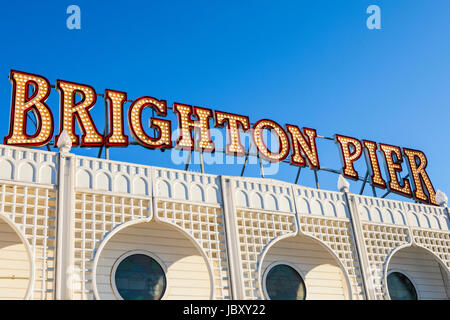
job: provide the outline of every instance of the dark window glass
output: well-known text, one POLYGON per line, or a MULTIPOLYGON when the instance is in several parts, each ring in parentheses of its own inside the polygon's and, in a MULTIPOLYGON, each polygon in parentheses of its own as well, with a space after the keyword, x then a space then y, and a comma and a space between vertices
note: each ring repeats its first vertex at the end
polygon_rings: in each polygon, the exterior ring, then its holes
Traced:
POLYGON ((270 299, 275 300, 304 300, 306 296, 306 291, 305 286, 303 280, 296 270, 289 266, 284 264, 280 264, 271 268, 266 277, 266 289, 270 299))
POLYGON ((135 254, 127 257, 119 263, 116 270, 115 277, 115 284, 118 291, 124 300, 159 300, 164 294, 166 287, 166 278, 163 270, 159 264, 152 258, 144 254, 135 254))
POLYGON ((418 299, 416 290, 415 290, 414 286, 410 280, 403 274, 399 272, 393 272, 388 275, 387 280, 389 294, 392 300, 416 300, 418 299))

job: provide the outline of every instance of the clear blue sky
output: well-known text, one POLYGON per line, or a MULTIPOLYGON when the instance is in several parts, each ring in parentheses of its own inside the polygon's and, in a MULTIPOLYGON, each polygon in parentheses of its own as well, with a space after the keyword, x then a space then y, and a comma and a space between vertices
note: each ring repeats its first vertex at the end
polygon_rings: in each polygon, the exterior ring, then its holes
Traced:
MULTIPOLYGON (((170 106, 174 101, 250 116, 251 123, 265 117, 284 124, 288 122, 317 129, 319 135, 331 136, 335 133, 423 150, 429 159, 428 171, 435 188, 450 193, 449 145, 450 91, 450 1, 369 1, 357 0, 335 1, 218 1, 77 1, 3 1, 0 16, 0 29, 3 48, 0 54, 0 96, 3 114, 0 118, 1 138, 8 134, 11 85, 7 79, 10 68, 43 75, 54 84, 57 78, 92 85, 100 94, 107 88, 126 91, 130 100, 147 94, 167 101, 170 106), (371 4, 380 5, 382 30, 366 29, 366 8, 371 4), (81 9, 81 30, 66 29, 66 7, 76 3, 81 9)), ((111 150, 110 159, 177 168, 185 167, 171 163, 170 152, 151 151, 140 147, 111 150)), ((319 141, 319 155, 323 166, 340 169, 337 148, 332 141, 319 141)), ((227 166, 206 166, 207 173, 240 175, 241 165, 227 166)), ((321 188, 336 190, 337 175, 319 171, 321 188)), ((283 164, 275 178, 293 182, 297 168, 283 164)), ((92 113, 101 131, 103 120, 103 102, 100 98, 92 113)), ((59 123, 58 94, 53 91, 48 101, 59 123)), ((305 169, 300 176, 300 184, 313 186, 313 173, 305 169)), ((98 149, 73 149, 74 153, 97 156, 98 149)), ((248 176, 258 176, 260 167, 253 165, 247 171, 248 176)), ((365 174, 365 162, 362 157, 357 166, 361 175, 365 174)), ((351 186, 352 191, 359 192, 360 182, 351 186)))

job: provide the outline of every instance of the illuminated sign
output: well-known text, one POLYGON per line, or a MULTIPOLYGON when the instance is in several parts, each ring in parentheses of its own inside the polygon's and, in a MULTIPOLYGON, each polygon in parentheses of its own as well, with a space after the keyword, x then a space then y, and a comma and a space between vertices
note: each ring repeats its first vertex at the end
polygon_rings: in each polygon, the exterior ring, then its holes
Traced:
MULTIPOLYGON (((269 162, 281 162, 290 155, 290 164, 300 167, 307 166, 314 170, 321 170, 316 143, 317 134, 315 129, 303 128, 290 124, 283 126, 269 119, 258 120, 252 127, 248 117, 175 102, 172 109, 178 120, 177 127, 180 133, 176 143, 172 142, 172 121, 163 118, 169 113, 166 101, 148 96, 144 96, 134 100, 128 110, 128 126, 134 140, 142 146, 153 149, 174 148, 207 152, 215 152, 215 146, 210 133, 211 122, 218 128, 226 128, 228 142, 224 152, 229 155, 244 156, 246 151, 241 143, 241 133, 250 131, 259 156, 269 162), (148 107, 156 115, 150 119, 150 128, 157 132, 156 137, 150 137, 143 128, 142 113, 148 107), (271 150, 262 136, 266 129, 277 136, 279 141, 277 150, 271 150), (198 133, 197 137, 192 136, 195 129, 198 133)), ((422 202, 436 205, 435 191, 426 170, 428 161, 424 153, 418 150, 400 147, 336 134, 334 139, 338 148, 342 163, 341 172, 345 177, 356 180, 360 178, 354 164, 364 154, 370 176, 369 182, 373 185, 422 202), (386 171, 387 182, 382 177, 377 151, 381 155, 386 171), (400 177, 403 162, 407 163, 409 179, 400 177)), ((128 101, 126 92, 106 89, 104 95, 108 108, 109 119, 107 119, 109 131, 103 136, 97 129, 90 112, 97 100, 97 94, 94 88, 88 85, 61 80, 56 80, 56 88, 60 97, 59 134, 55 136, 55 146, 62 131, 66 130, 70 136, 73 146, 93 146, 126 147, 130 141, 124 130, 124 104, 128 101), (81 137, 74 132, 76 123, 82 133, 81 137)), ((12 96, 9 134, 4 139, 4 144, 16 146, 37 147, 47 145, 53 137, 55 124, 53 114, 46 102, 51 90, 50 82, 43 76, 12 70, 10 74, 12 85, 12 96), (35 132, 31 134, 27 133, 27 118, 29 112, 34 112, 37 124, 35 132)))

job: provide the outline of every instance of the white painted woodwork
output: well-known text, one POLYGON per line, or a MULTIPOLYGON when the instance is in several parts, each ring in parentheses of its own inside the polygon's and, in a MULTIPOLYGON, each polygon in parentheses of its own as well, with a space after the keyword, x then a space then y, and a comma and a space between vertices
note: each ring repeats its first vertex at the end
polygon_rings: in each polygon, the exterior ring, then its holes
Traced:
POLYGON ((158 257, 164 264, 167 269, 166 277, 167 281, 167 285, 165 299, 209 299, 211 294, 211 285, 209 272, 205 261, 198 250, 188 238, 180 231, 165 224, 152 222, 146 223, 144 222, 139 224, 127 227, 115 234, 108 242, 102 251, 97 269, 97 286, 101 299, 116 299, 111 284, 111 274, 113 266, 117 259, 124 254, 130 251, 137 250, 144 250, 158 257))
POLYGON ((322 246, 316 241, 303 236, 297 236, 283 239, 276 243, 270 248, 265 257, 262 266, 262 277, 272 263, 279 262, 287 262, 299 270, 306 286, 306 299, 311 300, 344 299, 348 298, 346 281, 343 272, 332 255, 322 246))

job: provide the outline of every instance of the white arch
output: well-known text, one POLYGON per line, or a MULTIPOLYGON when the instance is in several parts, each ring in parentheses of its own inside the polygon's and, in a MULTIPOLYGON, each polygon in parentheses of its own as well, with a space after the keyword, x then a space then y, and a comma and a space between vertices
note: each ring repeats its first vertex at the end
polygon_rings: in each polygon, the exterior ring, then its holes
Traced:
POLYGON ((203 187, 197 183, 193 183, 190 187, 190 195, 189 199, 193 201, 202 202, 206 201, 205 197, 205 193, 203 187))
POLYGON ((26 300, 30 300, 34 285, 35 276, 34 272, 35 268, 35 263, 34 261, 31 247, 29 243, 26 239, 23 234, 13 221, 6 215, 2 213, 1 215, 0 213, 0 219, 1 219, 7 223, 15 232, 19 237, 24 245, 25 246, 29 261, 30 270, 29 274, 30 276, 28 285, 26 293, 24 299, 26 300))
POLYGON ((277 243, 284 239, 292 237, 300 236, 304 236, 318 242, 318 244, 322 246, 327 252, 331 254, 331 255, 338 265, 343 273, 346 282, 348 298, 352 300, 352 292, 350 280, 349 276, 345 267, 339 258, 329 246, 321 240, 313 236, 296 231, 291 233, 283 235, 273 239, 264 249, 259 258, 257 264, 258 266, 257 273, 259 290, 262 297, 264 296, 262 278, 262 262, 264 261, 265 257, 271 248, 273 246, 277 243))
POLYGON ((141 177, 135 177, 131 185, 132 187, 132 194, 144 195, 148 195, 148 184, 146 180, 145 182, 145 179, 141 177))
POLYGON ((325 214, 322 203, 317 199, 313 199, 315 200, 312 200, 311 207, 310 207, 312 215, 313 214, 315 214, 324 216, 325 214))
POLYGON ((206 189, 206 201, 209 203, 216 203, 220 202, 219 197, 218 189, 216 187, 209 185, 206 189))
POLYGON ((332 202, 332 201, 329 200, 325 202, 324 209, 324 213, 326 216, 337 217, 337 211, 335 206, 332 202))
POLYGON ((278 210, 278 202, 275 196, 271 194, 266 194, 266 196, 264 198, 264 208, 267 210, 278 210))
POLYGON ((114 192, 123 193, 130 193, 130 180, 128 176, 122 173, 119 174, 118 174, 114 177, 113 190, 114 192))
POLYGON ((31 182, 36 182, 36 169, 35 164, 26 160, 25 160, 18 162, 17 169, 17 179, 18 181, 31 182))
POLYGON ((177 181, 178 182, 175 182, 172 188, 173 189, 172 196, 174 199, 185 200, 189 200, 188 189, 185 183, 177 181))
POLYGON ((210 281, 210 299, 214 299, 215 291, 214 279, 214 275, 211 267, 209 259, 203 249, 201 245, 197 242, 195 238, 179 226, 175 224, 157 219, 153 220, 151 216, 148 218, 142 218, 130 221, 117 226, 111 232, 106 235, 102 241, 99 246, 95 251, 95 255, 92 269, 93 279, 92 281, 93 285, 93 290, 95 299, 100 300, 100 296, 97 289, 97 278, 96 280, 97 267, 101 254, 104 248, 111 238, 115 235, 120 231, 128 227, 136 224, 147 223, 154 221, 161 223, 179 230, 188 238, 203 257, 208 270, 210 281))
POLYGON ((14 165, 12 160, 9 160, 9 158, 3 157, 2 157, 0 161, 0 178, 9 180, 14 178, 14 165))
POLYGON ((243 207, 247 208, 250 207, 249 198, 246 192, 242 190, 237 190, 235 194, 236 194, 236 203, 238 207, 243 207))
POLYGON ((95 173, 94 184, 94 188, 97 190, 112 191, 112 187, 113 181, 111 174, 104 170, 98 170, 96 174, 95 173), (106 179, 106 181, 104 180, 102 179, 106 179))
POLYGON ((85 168, 77 170, 75 177, 76 181, 75 186, 78 188, 87 188, 91 189, 93 186, 93 173, 88 169, 85 168))
POLYGON ((250 206, 253 208, 260 209, 264 209, 265 207, 263 198, 259 192, 257 192, 253 191, 250 198, 250 206))
POLYGON ((281 196, 279 203, 280 210, 283 211, 292 212, 292 207, 291 200, 286 196, 281 196))
POLYGON ((392 258, 395 254, 403 249, 408 248, 418 248, 423 249, 427 252, 431 254, 432 256, 441 267, 446 271, 447 277, 450 277, 450 269, 442 260, 442 259, 429 249, 423 246, 419 245, 415 243, 407 243, 396 248, 390 252, 383 265, 383 288, 387 295, 389 299, 391 299, 388 288, 387 283, 387 277, 389 265, 392 258))
POLYGON ((307 199, 303 197, 298 197, 296 200, 296 201, 298 208, 298 213, 302 214, 306 213, 307 214, 311 214, 311 207, 309 202, 308 199, 307 199))

